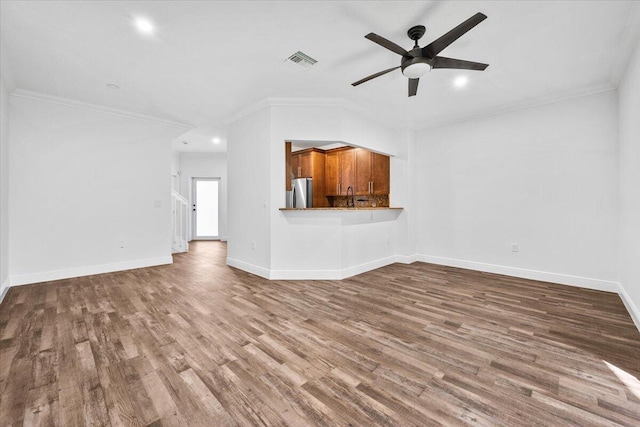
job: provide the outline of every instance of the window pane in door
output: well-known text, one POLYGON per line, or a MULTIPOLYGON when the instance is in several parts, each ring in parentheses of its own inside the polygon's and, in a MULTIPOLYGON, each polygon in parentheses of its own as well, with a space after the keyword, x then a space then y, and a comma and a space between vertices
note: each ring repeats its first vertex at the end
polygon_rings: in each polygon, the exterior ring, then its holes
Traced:
POLYGON ((219 181, 215 180, 196 180, 196 200, 197 204, 196 225, 196 236, 201 237, 214 237, 218 236, 218 187, 219 181))

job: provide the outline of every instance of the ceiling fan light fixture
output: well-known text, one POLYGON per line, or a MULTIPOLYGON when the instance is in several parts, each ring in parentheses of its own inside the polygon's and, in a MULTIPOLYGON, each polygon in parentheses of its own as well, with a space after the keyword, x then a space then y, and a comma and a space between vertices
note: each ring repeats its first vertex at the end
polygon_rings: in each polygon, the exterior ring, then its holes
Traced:
POLYGON ((425 75, 431 68, 429 64, 425 62, 418 62, 411 64, 406 67, 402 70, 403 75, 409 78, 414 79, 419 78, 425 75))

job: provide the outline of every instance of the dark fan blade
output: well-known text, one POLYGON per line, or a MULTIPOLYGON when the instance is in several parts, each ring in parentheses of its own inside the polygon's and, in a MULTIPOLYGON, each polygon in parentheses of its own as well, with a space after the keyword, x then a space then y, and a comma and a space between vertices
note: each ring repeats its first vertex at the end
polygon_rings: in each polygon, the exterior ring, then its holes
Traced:
POLYGON ((422 49, 423 55, 433 58, 439 53, 452 43, 488 17, 482 13, 478 13, 473 16, 428 45, 422 49))
POLYGON ((385 74, 397 69, 401 67, 399 66, 391 68, 390 68, 374 74, 358 81, 354 83, 352 83, 352 86, 356 86, 385 74))
POLYGON ((406 50, 394 43, 374 33, 369 33, 364 37, 400 55, 407 56, 410 54, 406 50))
POLYGON ((432 68, 463 69, 484 71, 490 64, 486 64, 456 59, 437 56, 434 61, 432 68))
POLYGON ((419 83, 419 79, 409 79, 408 91, 408 95, 409 97, 414 96, 417 94, 418 85, 419 83))

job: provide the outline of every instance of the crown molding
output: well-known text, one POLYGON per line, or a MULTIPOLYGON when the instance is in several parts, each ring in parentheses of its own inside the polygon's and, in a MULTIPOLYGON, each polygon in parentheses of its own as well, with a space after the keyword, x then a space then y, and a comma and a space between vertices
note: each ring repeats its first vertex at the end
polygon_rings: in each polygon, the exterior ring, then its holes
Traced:
POLYGON ((431 129, 448 126, 459 123, 467 122, 483 118, 500 115, 515 111, 524 110, 578 98, 616 90, 616 87, 610 83, 604 83, 591 86, 581 89, 568 91, 542 97, 531 100, 513 103, 487 109, 478 113, 467 114, 452 118, 430 122, 421 127, 411 126, 412 130, 420 130, 431 129))
POLYGON ((268 107, 275 107, 279 106, 286 107, 329 107, 342 108, 348 111, 353 112, 373 121, 380 123, 394 130, 406 130, 405 124, 392 122, 378 114, 363 106, 352 101, 342 98, 266 98, 241 109, 226 117, 223 122, 226 126, 242 118, 268 107))
POLYGON ((80 101, 41 93, 17 88, 11 94, 11 96, 26 99, 49 103, 84 110, 102 113, 114 116, 121 117, 143 121, 149 123, 181 129, 188 130, 193 129, 192 125, 159 118, 133 112, 80 101))
POLYGON ((346 101, 344 99, 334 98, 266 98, 261 100, 240 109, 228 116, 223 120, 223 124, 227 125, 263 109, 272 106, 297 106, 320 107, 343 107, 346 101))
POLYGON ((613 86, 617 87, 622 80, 635 51, 640 39, 640 2, 634 0, 630 5, 626 20, 619 38, 616 44, 615 54, 614 58, 611 62, 610 69, 610 81, 613 86))
POLYGON ((574 89, 567 91, 536 98, 531 100, 520 101, 487 109, 477 113, 465 114, 455 117, 427 122, 421 120, 419 124, 411 123, 391 122, 385 119, 381 119, 379 115, 369 109, 349 100, 338 98, 266 98, 248 106, 227 117, 223 122, 227 125, 249 115, 268 107, 276 106, 297 107, 337 107, 353 112, 373 121, 380 123, 394 130, 401 131, 410 130, 414 131, 437 128, 488 117, 504 114, 509 112, 528 109, 609 91, 616 90, 616 86, 608 82, 590 86, 580 89, 574 89))
POLYGON ((269 100, 270 99, 266 98, 242 108, 233 113, 222 120, 222 123, 227 126, 234 122, 238 120, 270 106, 269 100))
POLYGON ((342 107, 351 102, 341 98, 268 98, 269 104, 272 106, 297 106, 320 107, 342 107))
POLYGON ((4 84, 8 92, 9 93, 13 92, 16 88, 15 80, 14 75, 9 65, 9 62, 7 58, 7 51, 5 47, 2 39, 0 37, 0 78, 4 84))

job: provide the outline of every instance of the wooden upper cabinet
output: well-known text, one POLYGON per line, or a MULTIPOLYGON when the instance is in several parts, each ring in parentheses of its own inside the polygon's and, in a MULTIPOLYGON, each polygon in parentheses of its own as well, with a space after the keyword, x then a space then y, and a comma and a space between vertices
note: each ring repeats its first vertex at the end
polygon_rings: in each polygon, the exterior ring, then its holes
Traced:
POLYGON ((313 171, 312 162, 312 152, 310 151, 308 152, 304 152, 299 155, 299 163, 300 173, 299 177, 308 177, 315 178, 313 171))
MULTIPOLYGON (((287 154, 287 170, 292 179, 308 177, 313 178, 313 207, 320 207, 329 206, 329 201, 326 196, 346 196, 348 188, 352 186, 354 196, 379 195, 388 195, 390 191, 390 157, 361 148, 345 147, 325 151, 315 148, 306 149, 287 154)), ((287 189, 290 190, 290 179, 287 183, 287 189)), ((290 145, 285 148, 290 151, 290 145)))
POLYGON ((356 195, 365 195, 369 194, 384 195, 389 194, 390 190, 390 157, 363 149, 356 149, 355 184, 356 195))
POLYGON ((348 187, 355 187, 355 149, 349 149, 340 151, 340 190, 339 195, 347 195, 347 191, 348 187))
POLYGON ((313 177, 313 207, 326 207, 330 205, 326 197, 325 182, 325 154, 321 152, 313 151, 310 154, 311 174, 307 176, 313 177))
POLYGON ((379 154, 360 148, 341 148, 327 151, 325 157, 325 190, 327 196, 346 195, 348 187, 352 185, 355 196, 372 194, 381 195, 387 195, 390 191, 390 157, 379 154))
POLYGON ((391 157, 372 152, 371 173, 371 190, 372 194, 380 195, 389 194, 390 192, 390 158, 391 157))
POLYGON ((372 152, 364 149, 359 148, 355 150, 355 185, 354 189, 356 195, 363 195, 370 194, 371 189, 372 171, 372 152))
POLYGON ((313 200, 313 207, 324 207, 329 206, 325 191, 325 156, 324 151, 313 148, 295 152, 291 154, 291 173, 294 175, 293 178, 312 178, 313 200))
POLYGON ((325 187, 326 195, 334 196, 339 194, 340 172, 340 157, 339 152, 335 151, 330 151, 325 154, 325 187))
POLYGON ((341 195, 346 195, 349 186, 355 187, 355 150, 351 148, 343 149, 343 148, 327 151, 325 155, 325 187, 326 195, 330 196, 341 195))
POLYGON ((286 191, 291 191, 291 180, 293 179, 294 175, 292 168, 292 164, 291 163, 292 161, 291 142, 286 141, 285 144, 285 161, 286 165, 285 172, 285 185, 286 191))
POLYGON ((292 179, 301 177, 300 162, 300 155, 295 153, 293 153, 291 157, 291 170, 293 175, 292 179))

